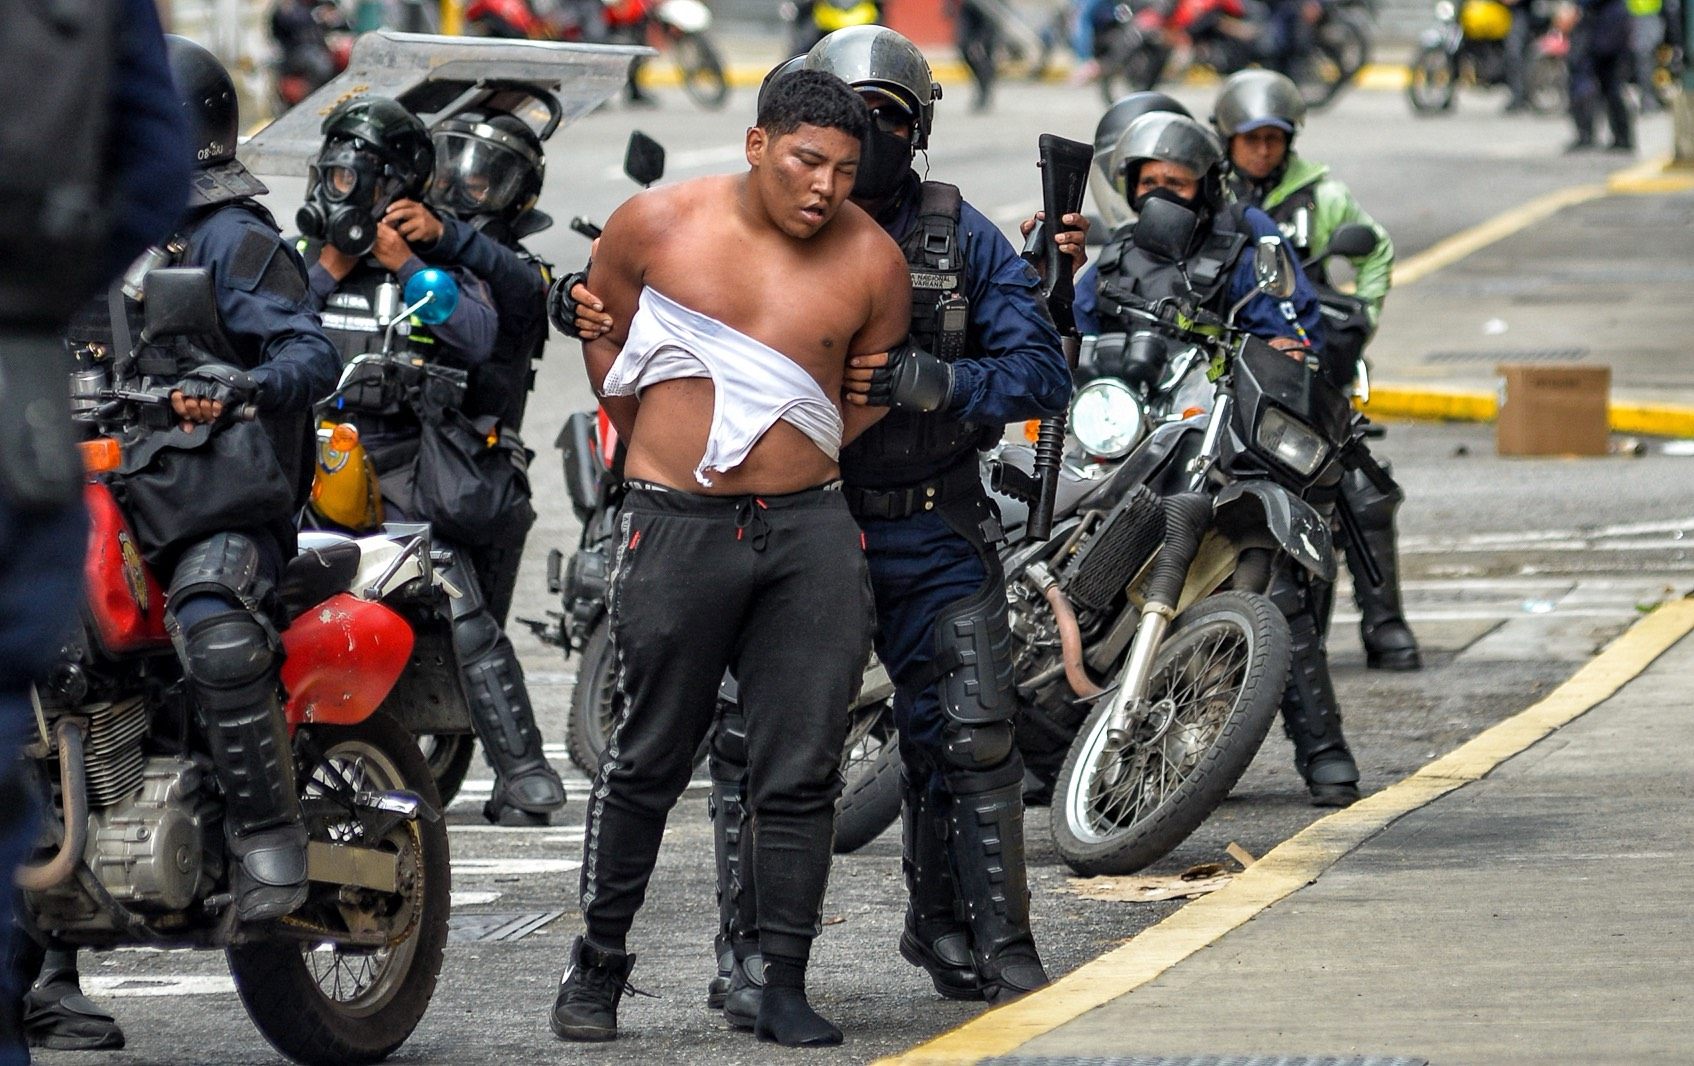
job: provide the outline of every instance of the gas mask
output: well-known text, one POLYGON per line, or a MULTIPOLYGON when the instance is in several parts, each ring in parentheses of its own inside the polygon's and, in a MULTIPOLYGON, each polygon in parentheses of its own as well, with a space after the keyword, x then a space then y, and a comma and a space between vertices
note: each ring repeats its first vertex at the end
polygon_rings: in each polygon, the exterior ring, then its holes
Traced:
POLYGON ((1162 200, 1175 204, 1192 212, 1198 213, 1198 198, 1185 198, 1170 189, 1162 187, 1156 187, 1135 198, 1132 202, 1132 206, 1138 214, 1143 213, 1149 200, 1156 199, 1162 200))
POLYGON ((310 170, 306 202, 297 213, 296 223, 303 235, 323 241, 352 256, 364 256, 374 245, 377 224, 400 190, 401 184, 381 157, 352 141, 327 144, 310 170))

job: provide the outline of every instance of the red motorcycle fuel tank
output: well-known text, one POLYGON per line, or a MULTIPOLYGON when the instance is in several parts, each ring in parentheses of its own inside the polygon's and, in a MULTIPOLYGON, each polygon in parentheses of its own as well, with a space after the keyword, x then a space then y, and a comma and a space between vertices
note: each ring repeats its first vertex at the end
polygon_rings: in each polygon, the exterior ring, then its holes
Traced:
POLYGON ((286 714, 291 727, 311 723, 352 724, 362 721, 378 709, 408 664, 414 643, 413 629, 403 617, 382 604, 363 600, 344 592, 332 596, 298 616, 281 635, 286 657, 280 676, 287 693, 286 714))
POLYGON ((140 551, 108 485, 95 481, 85 485, 85 503, 90 519, 89 541, 85 558, 86 594, 91 627, 103 651, 112 655, 129 654, 170 646, 165 626, 165 598, 162 590, 141 556, 140 551))

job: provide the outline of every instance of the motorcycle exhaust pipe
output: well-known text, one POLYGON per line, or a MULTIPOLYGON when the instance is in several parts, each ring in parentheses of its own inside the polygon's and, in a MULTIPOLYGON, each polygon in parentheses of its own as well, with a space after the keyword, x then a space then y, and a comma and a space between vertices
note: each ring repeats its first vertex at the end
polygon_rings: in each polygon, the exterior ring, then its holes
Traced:
POLYGON ((1058 585, 1057 580, 1043 563, 1030 566, 1027 572, 1040 588, 1052 611, 1059 631, 1064 671, 1068 683, 1075 694, 1081 699, 1091 699, 1106 691, 1090 677, 1084 664, 1084 647, 1079 625, 1073 607, 1058 585))
POLYGON ((82 860, 87 838, 88 814, 84 746, 87 724, 83 719, 60 718, 53 730, 58 741, 64 828, 63 840, 57 853, 45 863, 20 865, 14 877, 14 884, 25 891, 40 892, 53 888, 72 877, 82 860))

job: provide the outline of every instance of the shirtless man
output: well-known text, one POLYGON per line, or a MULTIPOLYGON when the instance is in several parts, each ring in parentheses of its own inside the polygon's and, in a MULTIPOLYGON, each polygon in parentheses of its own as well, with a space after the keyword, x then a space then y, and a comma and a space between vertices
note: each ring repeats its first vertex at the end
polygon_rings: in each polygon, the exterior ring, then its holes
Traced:
POLYGON ((839 1044, 843 1035, 807 1004, 803 979, 826 884, 846 715, 870 647, 873 621, 861 536, 839 489, 838 452, 887 409, 841 403, 846 362, 853 356, 883 354, 904 340, 910 320, 907 266, 897 246, 869 216, 848 202, 869 117, 859 96, 830 74, 798 71, 772 86, 746 139, 747 174, 696 180, 638 194, 608 219, 589 283, 620 327, 583 347, 589 378, 628 446, 625 469, 629 482, 608 603, 619 673, 617 723, 596 778, 588 812, 581 892, 586 935, 577 939, 550 1018, 555 1034, 569 1040, 610 1040, 633 959, 624 943, 654 867, 667 814, 689 781, 694 752, 712 724, 720 677, 733 669, 747 718, 756 871, 761 889, 759 941, 768 983, 754 1032, 789 1046, 839 1044))

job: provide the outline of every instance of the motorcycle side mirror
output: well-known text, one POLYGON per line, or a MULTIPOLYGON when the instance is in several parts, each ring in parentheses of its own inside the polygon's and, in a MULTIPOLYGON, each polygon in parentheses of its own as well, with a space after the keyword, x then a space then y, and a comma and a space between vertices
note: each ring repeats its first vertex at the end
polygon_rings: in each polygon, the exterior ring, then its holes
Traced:
POLYGON ((1325 251, 1325 255, 1334 255, 1350 258, 1355 258, 1371 254, 1376 249, 1378 242, 1377 234, 1372 228, 1361 223, 1354 222, 1342 225, 1335 230, 1325 251))
POLYGON ((148 273, 143 283, 144 326, 141 339, 146 343, 169 337, 191 336, 218 332, 219 322, 214 286, 210 271, 205 268, 179 268, 157 268, 148 273))
POLYGON ((624 173, 632 180, 644 187, 650 186, 665 174, 665 149, 659 142, 639 131, 633 131, 629 138, 623 166, 624 173))
POLYGON ((407 282, 402 297, 407 309, 397 317, 397 321, 413 315, 426 325, 438 325, 447 320, 455 310, 460 298, 460 287, 450 274, 437 268, 430 267, 419 271, 407 282))
POLYGON ((1256 287, 1259 291, 1278 299, 1288 299, 1295 292, 1297 281, 1294 264, 1283 241, 1279 237, 1267 235, 1258 238, 1253 261, 1256 287))
POLYGON ((1195 212, 1175 202, 1155 197, 1146 201, 1134 225, 1133 240, 1135 246, 1151 254, 1168 260, 1179 261, 1184 259, 1198 224, 1198 218, 1195 212))

